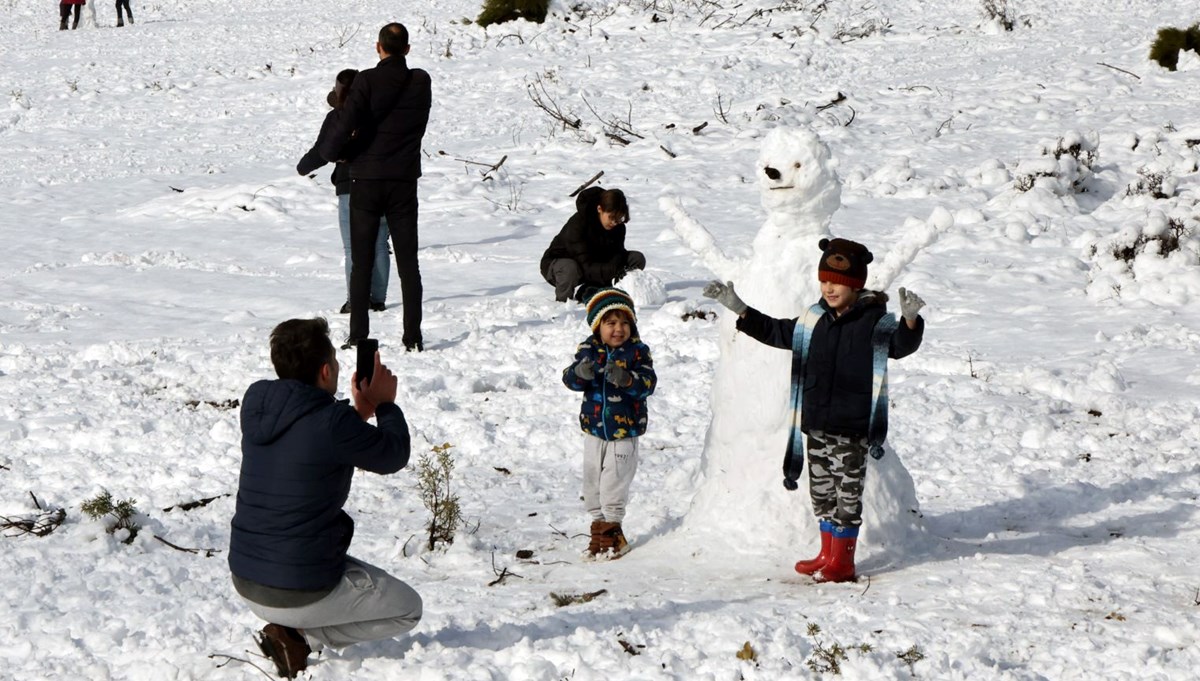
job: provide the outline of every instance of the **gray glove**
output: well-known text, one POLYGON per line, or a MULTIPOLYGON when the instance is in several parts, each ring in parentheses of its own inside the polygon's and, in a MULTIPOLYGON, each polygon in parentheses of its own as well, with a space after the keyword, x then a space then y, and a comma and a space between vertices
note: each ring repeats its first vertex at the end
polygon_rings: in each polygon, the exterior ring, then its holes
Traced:
POLYGON ((594 362, 591 358, 586 358, 581 360, 575 365, 574 370, 575 375, 582 380, 587 381, 592 381, 595 377, 595 367, 594 362))
POLYGON ((702 293, 706 297, 714 299, 719 303, 727 308, 739 316, 745 313, 748 307, 737 295, 735 291, 733 282, 727 282, 723 284, 719 281, 714 280, 705 286, 702 293))
POLYGON ((607 382, 617 387, 624 388, 631 386, 633 382, 633 376, 631 372, 619 366, 612 364, 607 367, 605 371, 607 382))
POLYGON ((900 305, 902 317, 907 320, 915 321, 918 316, 919 312, 925 305, 925 301, 917 294, 902 287, 899 290, 900 305))

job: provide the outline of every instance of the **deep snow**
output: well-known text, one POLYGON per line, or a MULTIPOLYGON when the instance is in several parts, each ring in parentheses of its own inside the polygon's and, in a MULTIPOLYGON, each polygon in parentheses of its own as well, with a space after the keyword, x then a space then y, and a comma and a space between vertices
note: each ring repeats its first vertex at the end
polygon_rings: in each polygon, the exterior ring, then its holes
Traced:
POLYGON ((0 193, 6 208, 0 215, 0 516, 30 518, 42 506, 66 509, 67 521, 50 536, 0 538, 0 679, 262 679, 250 633, 261 625, 232 595, 224 552, 240 453, 237 412, 224 406, 270 372, 266 334, 286 317, 325 315, 344 336, 342 251, 327 168, 310 179, 293 173, 325 113, 324 95, 339 68, 372 66, 374 32, 392 17, 413 29, 412 63, 432 73, 435 93, 421 193, 427 353, 399 354, 399 309, 372 316, 420 452, 449 441, 469 526, 446 551, 419 548, 425 519, 411 470, 390 477, 358 476, 348 508, 358 522, 353 552, 410 581, 426 600, 426 618, 412 636, 323 654, 308 671, 312 679, 816 679, 823 649, 854 646, 840 666, 844 679, 1190 679, 1200 664, 1196 452, 1200 441, 1199 60, 1188 56, 1170 73, 1146 59, 1156 28, 1195 23, 1194 7, 1164 0, 1065 0, 1017 5, 1026 21, 1009 33, 980 18, 979 4, 878 0, 869 8, 835 0, 815 19, 815 2, 592 1, 568 20, 565 2, 545 25, 470 26, 480 3, 461 0, 398 9, 394 3, 182 1, 132 6, 137 23, 117 30, 111 5, 96 6, 98 26, 59 33, 53 3, 7 0, 0 35, 0 193), (713 412, 742 400, 783 411, 787 382, 764 369, 753 395, 712 389, 724 352, 743 352, 750 339, 719 340, 727 316, 699 291, 716 272, 680 237, 671 202, 708 230, 730 260, 748 259, 767 216, 756 177, 765 134, 779 126, 810 128, 829 146, 843 189, 830 232, 866 242, 883 258, 872 273, 892 294, 903 285, 925 297, 928 332, 921 351, 891 366, 891 447, 914 481, 925 538, 911 547, 863 541, 858 584, 815 586, 790 570, 816 543, 795 533, 810 511, 780 484, 781 445, 746 446, 746 470, 727 473, 751 492, 721 497, 704 463, 713 412), (635 548, 618 562, 584 563, 575 396, 558 381, 585 329, 580 306, 556 304, 535 263, 574 205, 568 193, 598 171, 631 197, 630 245, 648 254, 639 325, 660 376, 626 527, 635 548), (102 488, 137 502, 146 528, 127 546, 79 511, 102 488), (583 121, 581 131, 565 130, 531 102, 531 86, 583 121), (608 592, 589 603, 556 608, 550 593, 608 592), (1064 142, 1099 151, 1090 165, 1053 153, 1064 142), (1181 249, 1161 259, 1152 240, 1178 227, 1181 249), (623 124, 628 146, 612 141, 600 119, 623 124), (762 508, 790 509, 778 522, 751 521, 762 508), (1136 187, 1159 172, 1166 199, 1136 187), (173 550, 151 534, 183 547, 217 550, 212 557, 173 550), (884 22, 888 30, 859 39, 836 39, 884 22), (215 502, 189 511, 162 509, 216 495, 215 502), (925 658, 910 666, 896 654, 916 647, 925 658), (770 470, 754 491, 747 470, 770 470), (736 657, 748 641, 757 659, 736 657))

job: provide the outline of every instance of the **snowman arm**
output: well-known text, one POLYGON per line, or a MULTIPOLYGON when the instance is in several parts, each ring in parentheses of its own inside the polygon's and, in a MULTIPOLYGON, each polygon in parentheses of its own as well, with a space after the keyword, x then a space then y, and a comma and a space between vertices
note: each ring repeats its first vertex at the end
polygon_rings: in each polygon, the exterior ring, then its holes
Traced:
POLYGON ((695 220, 685 211, 676 197, 664 196, 659 199, 659 207, 672 221, 674 231, 681 241, 700 258, 705 266, 714 274, 723 280, 733 278, 740 267, 722 251, 709 231, 695 220))

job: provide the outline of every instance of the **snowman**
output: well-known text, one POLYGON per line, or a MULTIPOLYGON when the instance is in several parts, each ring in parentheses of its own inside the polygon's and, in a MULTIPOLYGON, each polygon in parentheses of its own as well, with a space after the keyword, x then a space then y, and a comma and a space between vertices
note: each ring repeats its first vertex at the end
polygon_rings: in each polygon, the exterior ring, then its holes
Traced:
MULTIPOLYGON (((720 358, 713 381, 712 415, 702 458, 703 479, 679 532, 706 535, 705 541, 689 542, 704 552, 727 556, 729 551, 766 553, 774 564, 787 565, 816 547, 820 538, 804 474, 796 492, 784 489, 782 465, 791 426, 789 396, 792 353, 764 345, 735 330, 736 316, 721 309, 719 339, 720 358)), ((825 144, 808 129, 774 128, 763 141, 755 173, 767 218, 754 239, 752 254, 745 260, 730 259, 707 230, 689 216, 674 197, 662 197, 659 205, 673 221, 676 234, 721 281, 734 281, 737 292, 749 305, 778 318, 796 318, 821 297, 816 271, 822 253, 817 242, 831 237, 829 225, 841 202, 841 185, 825 144)), ((862 557, 871 562, 871 553, 886 555, 888 561, 917 549, 924 537, 913 481, 896 452, 888 448, 881 460, 869 460, 863 499, 862 557)), ((878 276, 867 288, 879 286, 878 276)))

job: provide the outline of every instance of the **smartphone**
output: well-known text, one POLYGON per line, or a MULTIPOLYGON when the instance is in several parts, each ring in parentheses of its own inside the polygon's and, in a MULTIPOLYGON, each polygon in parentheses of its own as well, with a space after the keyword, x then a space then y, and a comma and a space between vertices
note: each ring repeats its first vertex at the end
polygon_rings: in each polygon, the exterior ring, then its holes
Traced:
POLYGON ((357 353, 357 387, 361 388, 361 383, 365 378, 369 383, 373 376, 373 372, 375 364, 375 357, 379 347, 377 339, 373 339, 367 338, 362 340, 356 345, 357 353))

